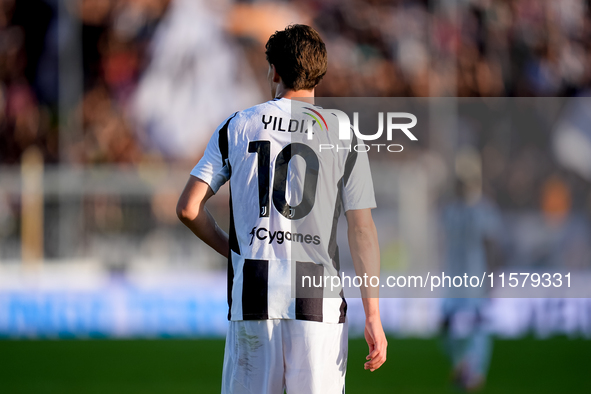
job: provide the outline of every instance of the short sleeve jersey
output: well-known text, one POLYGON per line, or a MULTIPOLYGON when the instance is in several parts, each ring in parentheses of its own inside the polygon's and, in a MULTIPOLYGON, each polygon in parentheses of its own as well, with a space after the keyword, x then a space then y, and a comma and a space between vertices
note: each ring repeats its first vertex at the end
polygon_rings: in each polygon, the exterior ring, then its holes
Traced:
POLYGON ((310 291, 304 291, 295 286, 305 277, 321 280, 322 276, 339 275, 338 248, 336 242, 337 221, 342 211, 376 207, 367 153, 358 148, 354 134, 349 140, 339 140, 337 117, 328 115, 312 105, 293 105, 291 100, 282 98, 273 100, 233 114, 223 122, 214 133, 207 146, 203 157, 190 174, 204 181, 216 192, 225 182, 230 181, 230 250, 228 266, 228 299, 230 320, 298 319, 335 323, 345 322, 346 306, 342 291, 336 296, 327 296, 326 289, 318 289, 308 280, 310 291))

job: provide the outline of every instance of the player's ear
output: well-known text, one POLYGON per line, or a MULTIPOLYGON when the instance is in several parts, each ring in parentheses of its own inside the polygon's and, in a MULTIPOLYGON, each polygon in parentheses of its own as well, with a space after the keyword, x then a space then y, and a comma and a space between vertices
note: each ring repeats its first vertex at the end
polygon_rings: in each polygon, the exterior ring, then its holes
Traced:
POLYGON ((272 82, 276 83, 280 83, 281 82, 281 78, 279 74, 277 72, 275 65, 271 64, 270 66, 272 67, 272 82))

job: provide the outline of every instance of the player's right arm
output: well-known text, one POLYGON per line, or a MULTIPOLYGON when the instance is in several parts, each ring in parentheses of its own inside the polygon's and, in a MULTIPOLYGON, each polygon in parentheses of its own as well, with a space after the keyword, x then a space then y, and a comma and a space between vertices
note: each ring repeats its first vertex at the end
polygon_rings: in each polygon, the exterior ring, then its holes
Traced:
POLYGON ((215 194, 210 186, 202 180, 191 175, 178 201, 176 211, 179 218, 195 235, 227 259, 229 251, 229 242, 228 235, 219 227, 210 213, 205 206, 206 201, 215 194))
MULTIPOLYGON (((362 278, 365 274, 369 277, 380 275, 380 257, 377 233, 370 209, 350 210, 346 212, 348 227, 348 240, 356 274, 362 278)), ((379 307, 379 293, 377 288, 361 286, 361 290, 366 319, 364 335, 369 347, 369 353, 364 368, 373 371, 377 369, 386 361, 387 347, 387 342, 381 322, 379 307)))
POLYGON ((221 186, 229 180, 230 175, 228 157, 229 146, 228 141, 228 129, 231 121, 238 113, 234 113, 217 128, 208 143, 202 158, 192 171, 189 180, 178 201, 176 211, 179 218, 195 235, 223 256, 227 258, 230 250, 228 235, 220 229, 210 213, 205 207, 207 200, 217 192, 221 186))

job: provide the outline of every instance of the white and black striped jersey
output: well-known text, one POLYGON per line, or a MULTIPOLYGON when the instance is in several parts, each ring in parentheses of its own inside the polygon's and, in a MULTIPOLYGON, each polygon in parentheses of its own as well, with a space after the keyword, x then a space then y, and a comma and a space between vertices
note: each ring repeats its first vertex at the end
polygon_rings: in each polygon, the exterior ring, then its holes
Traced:
POLYGON ((339 141, 337 121, 335 116, 323 116, 318 108, 311 105, 282 98, 273 100, 233 114, 216 130, 208 144, 203 157, 192 171, 192 175, 208 183, 215 193, 225 182, 230 181, 230 254, 228 268, 229 320, 298 319, 336 323, 345 321, 346 304, 341 292, 328 294, 326 289, 308 285, 304 278, 313 278, 319 281, 326 276, 339 274, 338 248, 336 244, 336 224, 342 210, 372 208, 376 206, 367 153, 355 150, 357 139, 339 141), (312 124, 313 136, 308 139, 308 124, 312 124))

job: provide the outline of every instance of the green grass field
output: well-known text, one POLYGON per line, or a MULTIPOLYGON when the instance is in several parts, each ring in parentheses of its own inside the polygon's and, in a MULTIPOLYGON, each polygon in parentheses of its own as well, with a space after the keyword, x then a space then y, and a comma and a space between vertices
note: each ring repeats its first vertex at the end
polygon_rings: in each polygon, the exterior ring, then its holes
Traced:
MULTIPOLYGON (((7 341, 0 341, 0 394, 35 393, 77 394, 94 393, 122 394, 183 393, 219 393, 224 344, 223 340, 87 340, 7 341)), ((549 340, 496 340, 488 383, 483 393, 553 393, 591 393, 591 341, 557 338, 549 340)), ((367 347, 361 339, 351 340, 347 379, 347 393, 454 393, 450 386, 448 365, 437 340, 393 339, 389 339, 389 355, 387 363, 379 370, 373 373, 362 369, 367 347)))

